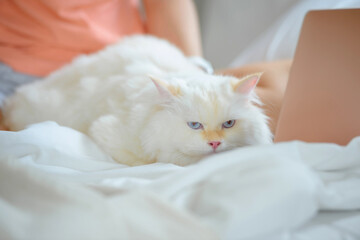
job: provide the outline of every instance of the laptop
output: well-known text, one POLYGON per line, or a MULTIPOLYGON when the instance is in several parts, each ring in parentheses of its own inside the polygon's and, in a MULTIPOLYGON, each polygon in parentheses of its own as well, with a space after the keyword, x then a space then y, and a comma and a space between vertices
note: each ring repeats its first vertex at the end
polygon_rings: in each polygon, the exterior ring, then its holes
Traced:
POLYGON ((295 140, 299 140, 307 142, 327 142, 345 145, 353 138, 360 135, 360 9, 347 9, 345 10, 320 10, 308 12, 304 20, 294 57, 292 66, 290 70, 289 79, 280 113, 274 140, 276 142, 295 140))

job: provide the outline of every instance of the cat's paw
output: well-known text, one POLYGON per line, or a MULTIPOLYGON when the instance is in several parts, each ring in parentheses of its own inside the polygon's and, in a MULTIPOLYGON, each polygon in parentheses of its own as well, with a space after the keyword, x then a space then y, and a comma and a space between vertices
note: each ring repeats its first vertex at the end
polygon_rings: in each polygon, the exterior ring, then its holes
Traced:
POLYGON ((134 143, 135 142, 132 138, 123 122, 119 118, 114 115, 106 115, 100 117, 91 124, 88 135, 108 154, 113 157, 114 160, 120 163, 132 166, 145 164, 152 163, 143 158, 139 157, 135 152, 141 152, 134 143))

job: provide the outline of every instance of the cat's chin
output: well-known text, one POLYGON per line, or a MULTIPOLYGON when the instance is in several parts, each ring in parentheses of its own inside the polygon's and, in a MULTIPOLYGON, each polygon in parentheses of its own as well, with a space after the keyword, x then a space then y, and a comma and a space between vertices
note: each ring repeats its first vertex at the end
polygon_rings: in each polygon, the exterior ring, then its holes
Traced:
POLYGON ((209 153, 204 154, 203 158, 206 157, 212 156, 216 154, 224 152, 229 150, 231 149, 224 149, 220 150, 214 150, 207 152, 209 153))

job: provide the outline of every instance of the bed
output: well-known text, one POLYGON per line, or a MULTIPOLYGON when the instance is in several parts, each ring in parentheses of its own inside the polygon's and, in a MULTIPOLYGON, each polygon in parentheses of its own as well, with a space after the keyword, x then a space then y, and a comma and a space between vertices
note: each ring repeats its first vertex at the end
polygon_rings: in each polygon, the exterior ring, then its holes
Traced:
MULTIPOLYGON (((0 239, 7 239, 230 239, 267 240, 360 239, 360 136, 354 138, 346 147, 330 143, 307 143, 296 141, 278 143, 273 145, 245 147, 211 156, 195 164, 185 167, 162 163, 131 167, 116 163, 87 137, 81 133, 53 122, 45 122, 32 125, 19 132, 0 131, 0 239)), ((279 56, 274 44, 263 45, 267 52, 259 53, 263 40, 250 47, 236 60, 238 64, 252 61, 251 56, 257 56, 263 60, 272 60, 279 56)), ((262 39, 277 39, 280 30, 283 35, 287 32, 281 27, 264 35, 262 39)))
POLYGON ((0 137, 0 224, 0 233, 3 239, 275 239, 360 239, 360 137, 355 138, 346 146, 324 143, 285 142, 269 146, 257 146, 243 148, 216 155, 191 166, 185 167, 162 163, 133 167, 118 164, 105 154, 86 136, 72 129, 60 126, 52 121, 32 125, 21 132, 1 132, 0 137))

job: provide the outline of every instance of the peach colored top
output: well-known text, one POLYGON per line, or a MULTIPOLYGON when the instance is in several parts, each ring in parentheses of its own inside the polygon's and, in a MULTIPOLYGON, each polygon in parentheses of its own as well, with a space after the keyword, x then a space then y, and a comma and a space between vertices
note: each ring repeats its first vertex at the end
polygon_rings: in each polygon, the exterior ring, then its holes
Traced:
POLYGON ((143 24, 138 9, 138 0, 0 0, 0 61, 9 65, 15 70, 20 72, 38 76, 44 76, 57 69, 70 61, 76 56, 83 53, 90 53, 98 50, 109 44, 116 42, 121 37, 127 35, 144 32, 143 24))

